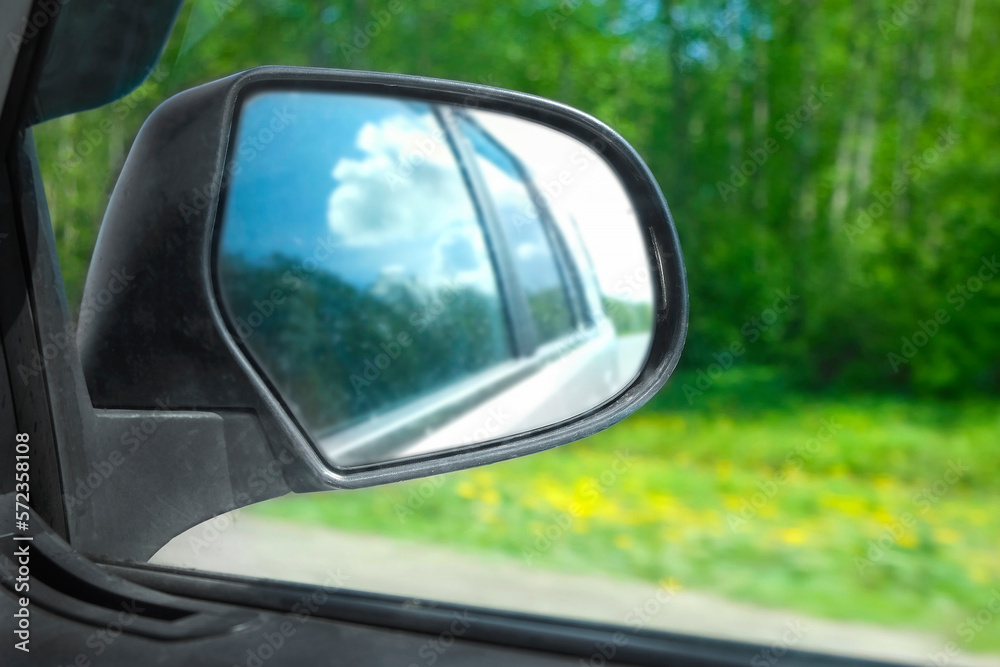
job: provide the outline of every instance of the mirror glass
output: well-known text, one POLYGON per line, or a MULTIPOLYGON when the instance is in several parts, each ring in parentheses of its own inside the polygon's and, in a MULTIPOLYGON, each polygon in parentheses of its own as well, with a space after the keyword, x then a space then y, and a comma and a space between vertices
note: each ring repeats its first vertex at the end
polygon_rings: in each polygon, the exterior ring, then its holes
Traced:
POLYGON ((231 329, 333 467, 374 464, 481 443, 563 421, 602 404, 626 387, 645 364, 653 328, 653 293, 647 249, 632 203, 614 172, 592 147, 554 129, 510 115, 384 96, 284 90, 257 93, 243 101, 231 142, 221 205, 216 271, 224 311, 231 329))

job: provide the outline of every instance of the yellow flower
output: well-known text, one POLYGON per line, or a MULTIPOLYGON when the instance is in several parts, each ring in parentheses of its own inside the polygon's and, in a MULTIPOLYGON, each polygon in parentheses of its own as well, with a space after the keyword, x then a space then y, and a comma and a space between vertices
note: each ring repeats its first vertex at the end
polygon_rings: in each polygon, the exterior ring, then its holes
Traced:
POLYGON ((481 497, 482 501, 490 505, 496 505, 500 500, 500 496, 498 492, 493 488, 489 488, 484 491, 481 497))
POLYGON ((488 470, 478 470, 474 472, 473 476, 476 483, 482 486, 490 486, 494 481, 494 476, 492 472, 488 470))
POLYGON ((883 508, 879 508, 874 512, 874 517, 877 521, 885 526, 897 523, 897 518, 885 509, 883 508))
POLYGON ((936 528, 934 532, 934 536, 937 541, 943 544, 956 544, 961 538, 961 534, 953 529, 946 527, 936 528))
POLYGON ((665 591, 672 594, 683 590, 683 585, 674 577, 663 578, 658 582, 660 587, 665 591))
POLYGON ((970 507, 966 512, 966 516, 971 523, 978 526, 984 526, 989 522, 991 515, 989 511, 982 507, 970 507))
POLYGON ((807 543, 808 535, 805 530, 798 528, 786 528, 780 532, 779 537, 785 543, 794 545, 807 543))
POLYGON ((834 494, 825 494, 821 499, 821 504, 826 507, 837 510, 849 516, 861 516, 866 513, 867 503, 864 499, 834 494))
POLYGON ((971 566, 969 573, 971 578, 976 582, 980 584, 985 584, 989 582, 990 578, 990 571, 988 567, 979 564, 971 566))
POLYGON ((744 501, 744 497, 733 494, 726 494, 724 497, 724 506, 728 509, 734 511, 740 510, 744 501))
POLYGON ((579 493, 569 498, 568 503, 564 508, 576 517, 589 517, 598 515, 601 511, 609 508, 612 503, 609 499, 604 499, 596 495, 580 495, 579 493))
POLYGON ((684 526, 676 524, 669 524, 662 528, 660 532, 661 539, 669 543, 679 543, 685 540, 687 536, 687 531, 684 526))
POLYGON ((549 479, 541 479, 537 485, 537 489, 541 497, 552 507, 558 509, 567 509, 573 496, 565 490, 562 486, 549 479))
POLYGON ((896 481, 892 477, 885 475, 879 475, 874 478, 873 483, 874 487, 880 490, 884 490, 892 488, 896 481))
POLYGON ((469 481, 465 480, 459 483, 456 490, 459 496, 468 499, 475 497, 476 490, 474 484, 469 481))
POLYGON ((614 546, 622 550, 630 550, 634 545, 634 540, 629 534, 618 534, 613 539, 614 546))
POLYGON ((679 505, 678 501, 671 495, 663 493, 653 493, 648 498, 648 505, 659 511, 666 512, 677 508, 679 505))
POLYGON ((777 516, 777 510, 771 502, 760 507, 758 511, 759 516, 763 518, 772 518, 777 516))

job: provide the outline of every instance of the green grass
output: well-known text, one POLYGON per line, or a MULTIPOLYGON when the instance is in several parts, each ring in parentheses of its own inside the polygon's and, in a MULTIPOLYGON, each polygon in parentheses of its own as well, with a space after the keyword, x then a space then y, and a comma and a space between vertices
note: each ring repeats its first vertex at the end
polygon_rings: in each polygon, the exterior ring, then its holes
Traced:
POLYGON ((581 442, 519 460, 430 479, 359 491, 286 497, 254 508, 257 513, 345 529, 445 544, 469 551, 500 553, 545 568, 656 580, 672 577, 683 586, 769 606, 792 608, 827 617, 932 630, 971 650, 1000 650, 1000 617, 989 622, 969 640, 958 624, 985 607, 1000 581, 1000 401, 986 400, 945 404, 904 398, 799 396, 779 386, 765 370, 732 371, 689 406, 680 388, 692 378, 678 377, 647 408, 617 426, 581 442), (961 464, 961 475, 946 476, 950 464, 961 464), (826 423, 833 437, 817 439, 826 423))

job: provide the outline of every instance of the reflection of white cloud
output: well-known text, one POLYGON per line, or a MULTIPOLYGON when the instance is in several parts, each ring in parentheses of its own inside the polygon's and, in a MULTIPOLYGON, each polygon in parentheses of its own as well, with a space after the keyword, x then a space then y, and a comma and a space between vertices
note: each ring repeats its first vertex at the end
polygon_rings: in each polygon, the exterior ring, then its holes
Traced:
POLYGON ((393 264, 391 265, 387 265, 382 268, 382 274, 404 274, 406 271, 406 267, 402 264, 393 264))
POLYGON ((484 259, 488 256, 483 236, 474 226, 447 231, 437 242, 434 247, 434 257, 432 273, 436 282, 442 284, 455 284, 471 287, 485 293, 493 293, 497 290, 491 263, 484 259))
POLYGON ((544 249, 537 243, 527 242, 517 244, 515 252, 519 260, 528 261, 537 258, 546 254, 544 249))
POLYGON ((329 197, 327 217, 330 229, 343 238, 344 244, 363 246, 438 234, 458 221, 475 219, 475 213, 455 160, 433 115, 428 113, 421 116, 399 115, 363 124, 355 143, 366 155, 362 159, 340 158, 331 173, 339 182, 329 197))

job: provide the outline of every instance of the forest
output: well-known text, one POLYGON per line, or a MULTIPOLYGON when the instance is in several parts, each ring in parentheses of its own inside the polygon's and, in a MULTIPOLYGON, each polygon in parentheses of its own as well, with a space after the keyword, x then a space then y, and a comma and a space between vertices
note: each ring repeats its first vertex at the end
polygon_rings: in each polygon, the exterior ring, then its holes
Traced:
POLYGON ((945 4, 872 2, 653 2, 646 0, 481 2, 337 3, 296 0, 203 0, 186 3, 165 54, 143 87, 103 109, 53 121, 37 130, 39 150, 48 163, 49 196, 71 303, 77 303, 104 204, 133 136, 153 107, 172 93, 255 65, 274 63, 400 72, 483 83, 550 97, 590 112, 622 133, 650 165, 666 196, 681 236, 690 281, 692 316, 684 366, 694 370, 712 362, 712 354, 742 339, 742 326, 764 308, 775 289, 791 289, 800 299, 753 344, 752 361, 783 369, 803 388, 892 392, 945 396, 1000 391, 999 281, 995 281, 1000 230, 998 176, 996 87, 1000 60, 995 48, 998 5, 968 0, 945 4))

